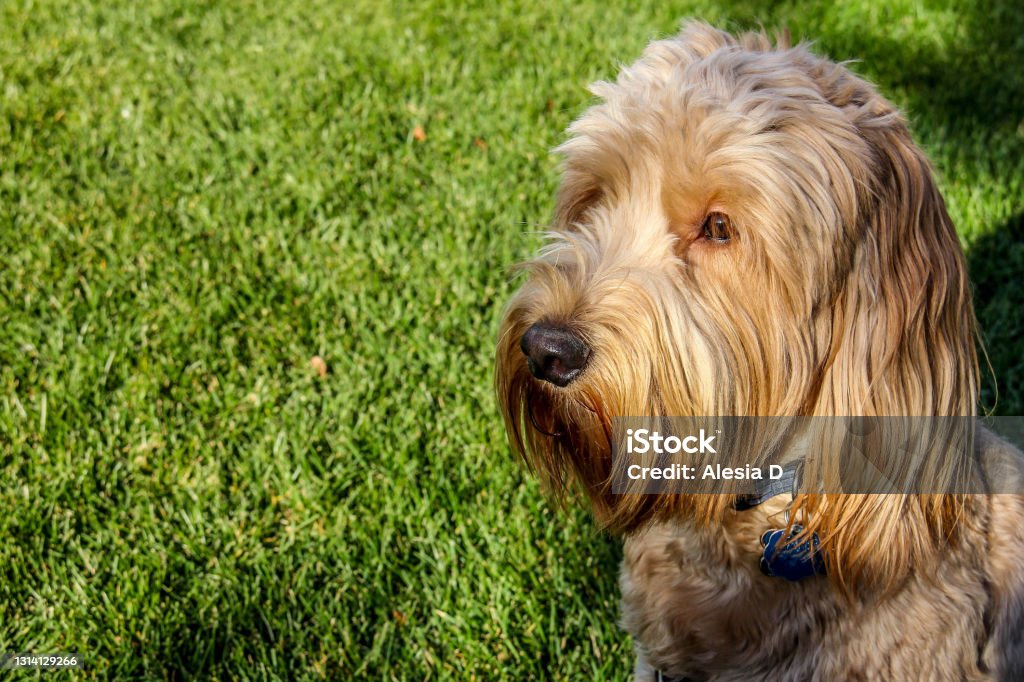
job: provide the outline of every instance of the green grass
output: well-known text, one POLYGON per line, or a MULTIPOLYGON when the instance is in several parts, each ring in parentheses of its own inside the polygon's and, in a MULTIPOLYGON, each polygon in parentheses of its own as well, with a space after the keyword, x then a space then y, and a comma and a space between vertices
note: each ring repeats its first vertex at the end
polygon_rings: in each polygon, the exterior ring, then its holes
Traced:
POLYGON ((785 24, 835 59, 862 58, 855 66, 910 112, 916 137, 933 159, 969 255, 981 322, 1000 385, 999 414, 1022 414, 1024 402, 1024 19, 1006 3, 869 2, 705 3, 670 2, 501 5, 438 1, 386 5, 375 2, 12 2, 0 9, 0 651, 80 651, 92 678, 124 678, 623 679, 630 669, 630 642, 615 626, 618 543, 599 534, 582 510, 554 511, 508 451, 490 388, 493 346, 500 306, 514 287, 507 268, 535 248, 557 181, 557 161, 547 153, 590 99, 583 86, 635 58, 649 39, 673 33, 681 16, 700 16, 732 28, 785 24), (328 364, 322 379, 309 365, 317 354, 328 364))

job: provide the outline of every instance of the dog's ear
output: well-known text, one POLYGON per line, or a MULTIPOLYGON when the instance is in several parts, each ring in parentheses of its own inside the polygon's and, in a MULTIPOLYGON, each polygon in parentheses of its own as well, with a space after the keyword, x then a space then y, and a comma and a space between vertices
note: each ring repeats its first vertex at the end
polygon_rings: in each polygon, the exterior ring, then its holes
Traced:
MULTIPOLYGON (((836 290, 827 358, 813 414, 826 415, 917 417, 975 416, 978 391, 975 320, 963 251, 927 160, 913 141, 901 115, 862 80, 828 70, 822 89, 835 105, 846 111, 870 149, 868 179, 859 199, 859 220, 850 232, 852 249, 847 277, 836 290)), ((883 589, 897 586, 918 563, 931 561, 955 533, 957 520, 968 501, 960 495, 827 495, 799 497, 795 506, 804 508, 826 546, 830 573, 843 588, 868 585, 883 589)))
POLYGON ((965 260, 953 225, 924 154, 915 146, 901 117, 893 111, 864 121, 858 126, 871 148, 873 167, 870 184, 860 202, 860 219, 850 275, 835 311, 836 380, 844 382, 840 392, 847 391, 834 414, 911 416, 974 416, 978 394, 975 322, 965 260))

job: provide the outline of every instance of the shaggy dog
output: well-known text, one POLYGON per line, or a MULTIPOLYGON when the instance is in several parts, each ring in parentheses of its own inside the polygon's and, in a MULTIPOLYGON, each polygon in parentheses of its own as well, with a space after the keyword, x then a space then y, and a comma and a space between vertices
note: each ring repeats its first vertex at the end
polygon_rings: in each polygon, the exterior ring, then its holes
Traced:
MULTIPOLYGON (((496 388, 512 444, 557 494, 579 485, 603 525, 626 536, 621 576, 623 622, 636 644, 636 679, 743 680, 903 680, 1024 679, 1024 498, 1006 494, 791 494, 743 510, 728 495, 616 494, 612 489, 612 418, 625 415, 884 416, 974 417, 979 394, 975 323, 962 249, 926 161, 895 107, 850 71, 782 38, 776 47, 760 32, 733 37, 706 25, 690 22, 677 38, 655 42, 615 81, 591 86, 600 101, 573 123, 563 146, 564 171, 548 245, 524 267, 529 277, 505 310, 497 352, 496 388), (762 573, 762 533, 793 522, 778 519, 782 511, 819 544, 825 574, 793 582, 762 573)), ((1021 455, 980 426, 969 437, 979 461, 1021 455)))

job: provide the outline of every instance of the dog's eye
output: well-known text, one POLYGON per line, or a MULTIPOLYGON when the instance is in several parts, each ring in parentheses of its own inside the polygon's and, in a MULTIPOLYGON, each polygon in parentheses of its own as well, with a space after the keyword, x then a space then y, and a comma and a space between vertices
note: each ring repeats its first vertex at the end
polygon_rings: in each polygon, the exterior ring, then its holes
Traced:
POLYGON ((718 243, 728 243, 731 239, 733 235, 733 229, 729 217, 722 213, 716 212, 712 212, 706 217, 702 227, 703 233, 703 237, 707 240, 718 243))

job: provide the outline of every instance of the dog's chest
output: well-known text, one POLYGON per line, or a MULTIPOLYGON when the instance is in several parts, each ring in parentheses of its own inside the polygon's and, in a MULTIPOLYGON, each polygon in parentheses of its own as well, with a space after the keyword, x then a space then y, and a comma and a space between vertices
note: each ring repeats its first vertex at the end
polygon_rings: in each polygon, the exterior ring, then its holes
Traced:
POLYGON ((746 674, 777 662, 782 650, 792 658, 816 636, 815 630, 835 621, 838 608, 823 579, 815 578, 795 584, 761 575, 758 566, 760 529, 754 526, 766 517, 764 513, 756 513, 758 521, 727 536, 698 532, 686 525, 657 525, 626 541, 621 577, 624 627, 632 634, 642 655, 664 671, 683 671, 700 679, 695 673, 730 670, 746 674))
POLYGON ((844 679, 866 673, 865 679, 897 679, 901 671, 917 679, 915 666, 933 666, 930 679, 966 679, 975 665, 977 633, 983 626, 983 597, 965 583, 952 595, 940 600, 923 584, 912 584, 893 602, 869 607, 840 601, 825 578, 812 578, 794 583, 762 575, 758 569, 759 547, 757 539, 770 509, 750 519, 750 527, 731 527, 729 534, 698 531, 688 524, 658 524, 626 540, 621 577, 623 624, 633 637, 639 658, 637 680, 649 671, 660 670, 668 676, 696 680, 791 679, 795 680, 844 679), (923 663, 910 651, 919 651, 922 640, 945 649, 923 663))

